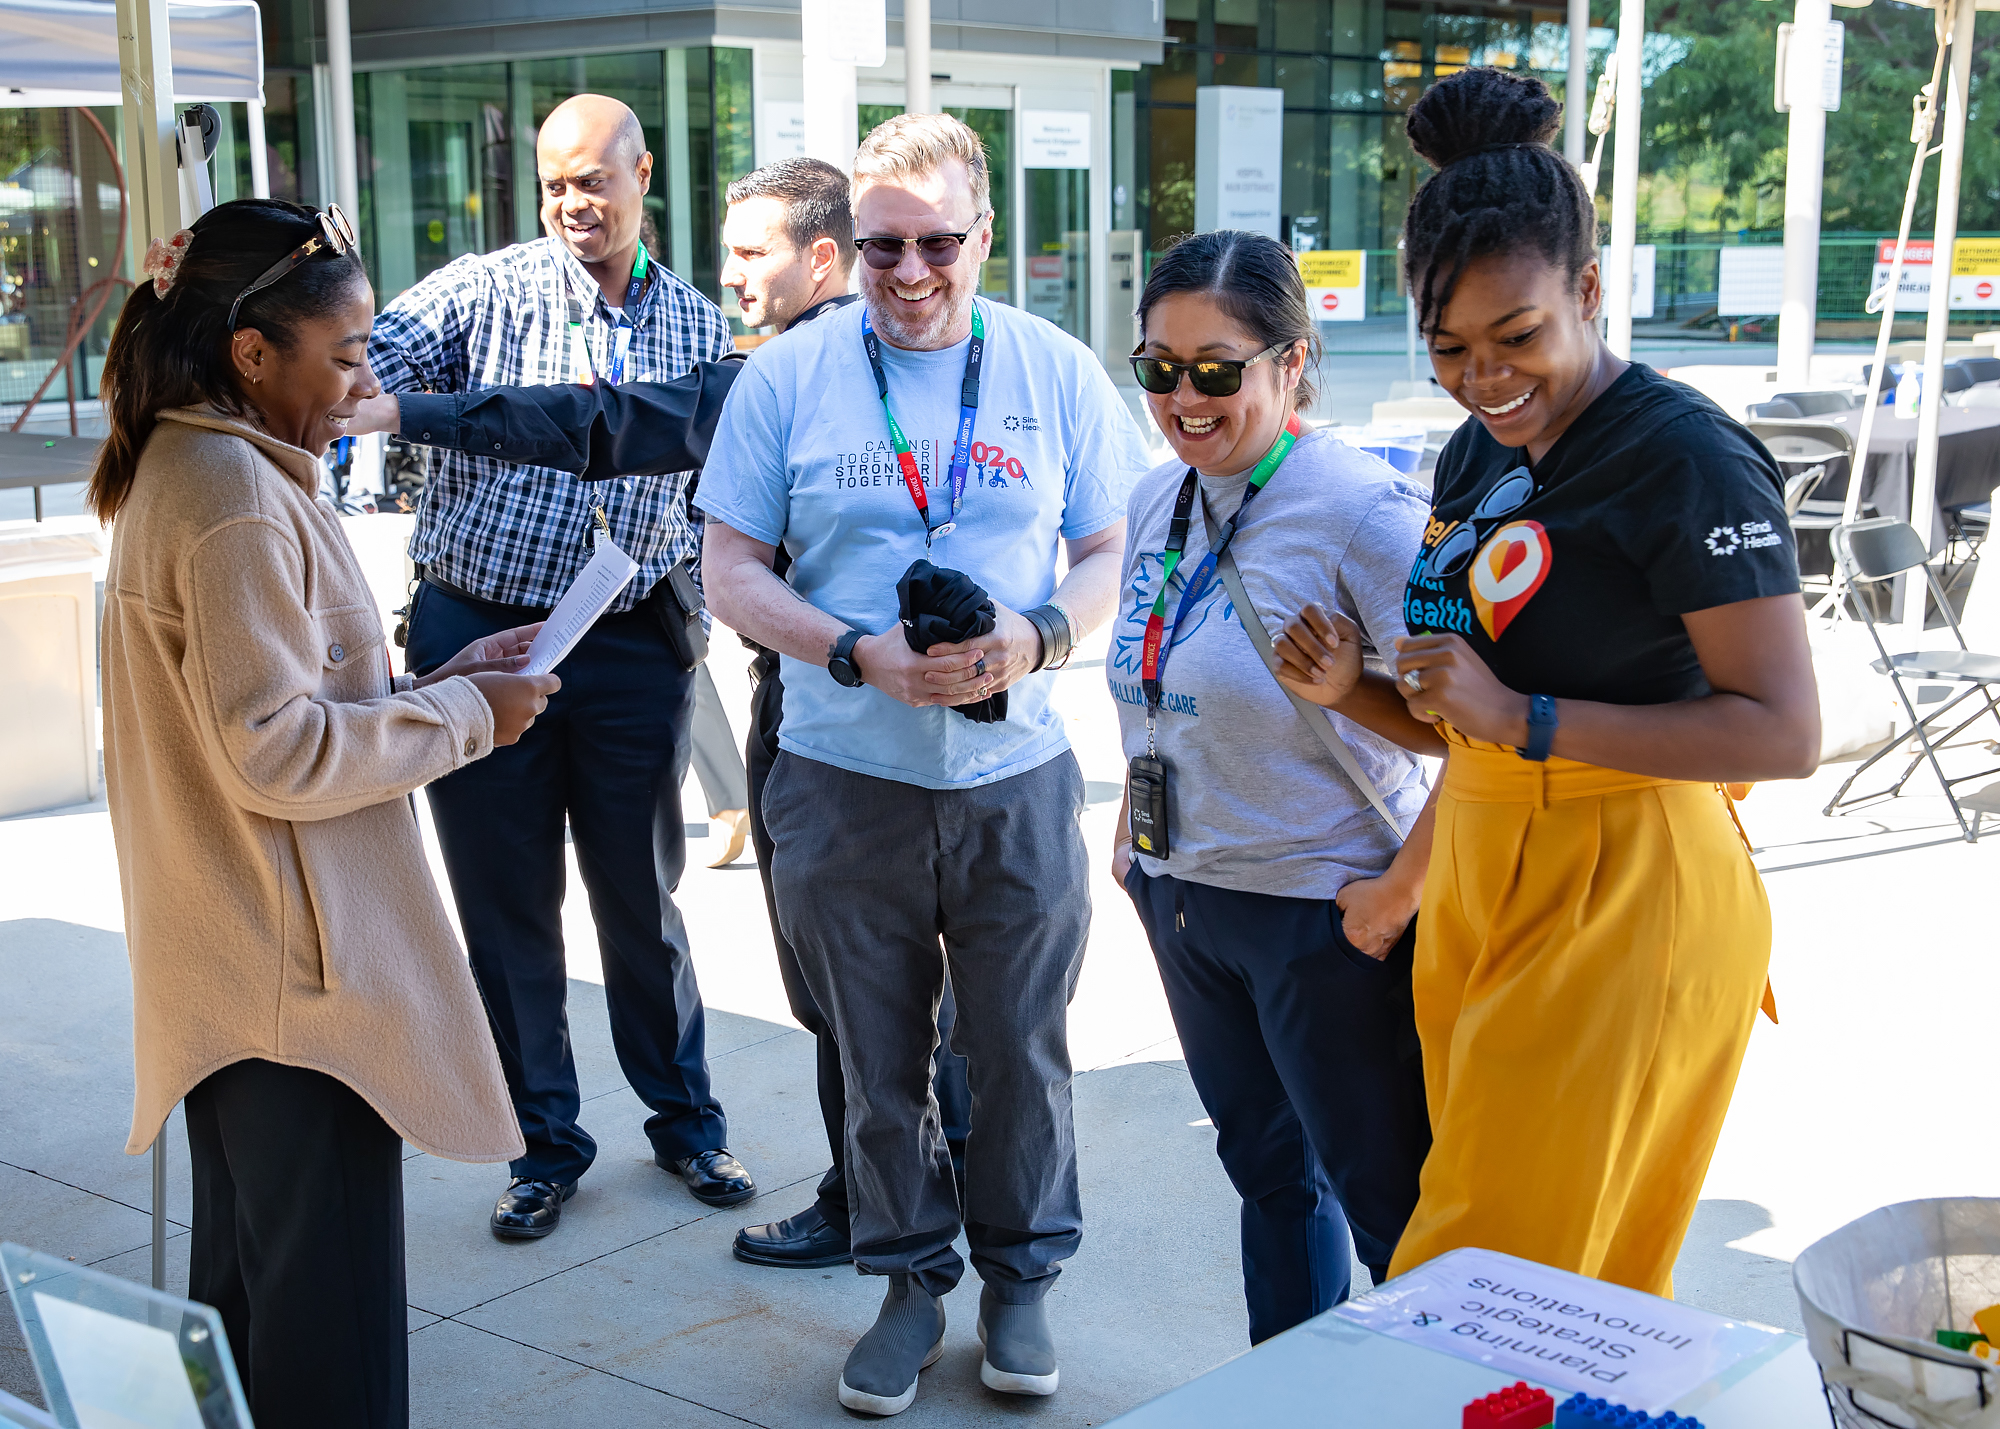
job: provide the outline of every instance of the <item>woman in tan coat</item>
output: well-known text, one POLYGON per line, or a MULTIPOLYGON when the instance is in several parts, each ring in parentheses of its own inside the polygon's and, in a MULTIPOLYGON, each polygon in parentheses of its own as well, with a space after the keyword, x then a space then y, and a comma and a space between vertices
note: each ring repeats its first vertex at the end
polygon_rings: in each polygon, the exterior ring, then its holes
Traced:
POLYGON ((262 199, 221 205, 153 251, 112 337, 103 379, 110 430, 89 491, 98 516, 115 524, 102 643, 106 770, 133 974, 137 1096, 128 1152, 143 1152, 184 1097, 195 1187, 189 1294, 221 1311, 255 1419, 266 1426, 401 1429, 408 1417, 401 1141, 454 1160, 501 1163, 523 1149, 480 1001, 429 874, 408 792, 521 736, 558 681, 519 673, 532 626, 483 640, 422 681, 391 676, 376 606, 332 507, 318 497, 320 457, 360 400, 378 391, 364 358, 374 305, 345 216, 262 199))

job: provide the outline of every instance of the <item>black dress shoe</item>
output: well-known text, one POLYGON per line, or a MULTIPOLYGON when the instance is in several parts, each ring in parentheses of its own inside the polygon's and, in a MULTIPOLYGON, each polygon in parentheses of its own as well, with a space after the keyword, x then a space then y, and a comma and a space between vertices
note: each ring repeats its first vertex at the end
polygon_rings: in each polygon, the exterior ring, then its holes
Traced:
POLYGON ((719 1207, 735 1205, 756 1195, 756 1185, 747 1170, 725 1147, 674 1160, 656 1154, 655 1161, 658 1166, 679 1176, 693 1195, 705 1204, 719 1207))
POLYGON ((850 1237, 828 1224, 817 1203, 796 1216, 769 1224, 742 1228, 735 1237, 733 1251, 736 1258, 747 1263, 785 1268, 827 1268, 852 1261, 850 1237))
POLYGON ((575 1194, 577 1182, 560 1183, 525 1177, 513 1179, 505 1193, 500 1197, 490 1218, 490 1226, 495 1236, 506 1239, 537 1239, 550 1234, 559 1224, 563 1204, 575 1194))

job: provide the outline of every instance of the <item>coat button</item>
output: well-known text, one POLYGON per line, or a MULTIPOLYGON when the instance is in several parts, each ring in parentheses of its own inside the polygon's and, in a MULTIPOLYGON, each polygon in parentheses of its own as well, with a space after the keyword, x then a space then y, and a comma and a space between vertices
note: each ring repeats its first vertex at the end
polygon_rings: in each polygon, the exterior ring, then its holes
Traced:
POLYGON ((337 642, 329 646, 328 655, 331 661, 337 664, 344 661, 344 647, 337 642))
POLYGON ((464 748, 464 752, 467 757, 471 757, 475 755, 477 747, 476 738, 468 738, 465 743, 464 748))

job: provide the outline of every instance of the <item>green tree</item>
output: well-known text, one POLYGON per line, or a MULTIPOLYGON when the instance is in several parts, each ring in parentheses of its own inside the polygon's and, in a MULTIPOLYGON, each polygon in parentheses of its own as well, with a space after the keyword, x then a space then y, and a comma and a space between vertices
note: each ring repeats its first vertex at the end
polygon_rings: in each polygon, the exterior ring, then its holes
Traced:
MULTIPOLYGON (((1689 213, 1691 224, 1705 217, 1716 228, 1734 228, 1782 209, 1787 121, 1772 105, 1777 25, 1792 13, 1783 0, 1653 0, 1648 7, 1648 27, 1683 41, 1682 56, 1656 76, 1645 94, 1646 151, 1641 167, 1658 182, 1703 175, 1720 195, 1707 214, 1689 213)), ((1893 230, 1898 223, 1913 150, 1909 138, 1912 96, 1928 81, 1936 50, 1934 12, 1894 0, 1877 0, 1865 9, 1834 11, 1847 26, 1841 109, 1827 117, 1823 220, 1825 229, 1893 230)), ((2000 108, 1984 94, 2000 44, 2000 17, 1981 16, 1983 32, 1976 37, 1959 222, 1967 230, 2000 230, 2000 108)), ((1916 229, 1927 231, 1935 214, 1936 160, 1931 161, 1918 205, 1916 229)))

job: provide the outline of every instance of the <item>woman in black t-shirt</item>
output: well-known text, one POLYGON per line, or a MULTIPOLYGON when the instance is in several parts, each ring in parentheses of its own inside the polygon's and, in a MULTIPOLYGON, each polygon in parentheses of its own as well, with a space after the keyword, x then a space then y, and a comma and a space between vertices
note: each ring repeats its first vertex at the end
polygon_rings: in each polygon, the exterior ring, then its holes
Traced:
POLYGON ((1277 644, 1291 687, 1407 747, 1448 756, 1434 804, 1433 852, 1420 915, 1414 984, 1434 1139, 1415 1212, 1391 1266, 1399 1273, 1458 1246, 1477 1245, 1665 1295, 1767 980, 1769 908, 1719 782, 1805 776, 1816 764, 1819 714, 1778 470, 1751 436, 1698 394, 1611 353, 1594 326, 1601 298, 1594 210, 1574 170, 1548 147, 1560 110, 1540 81, 1474 68, 1441 81, 1410 112, 1414 148, 1440 170, 1413 198, 1405 230, 1407 270, 1438 380, 1472 413, 1439 460, 1431 522, 1410 573, 1396 678, 1361 673, 1353 629, 1309 606, 1277 644))

